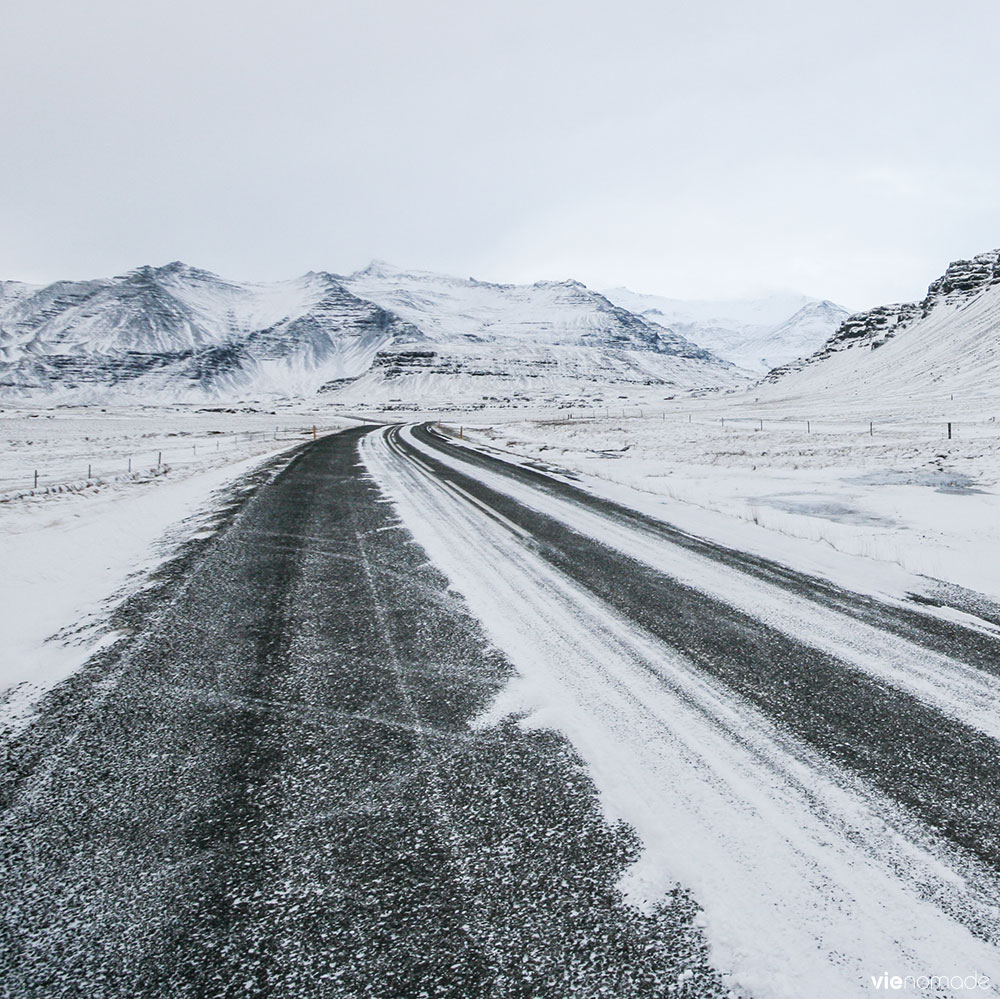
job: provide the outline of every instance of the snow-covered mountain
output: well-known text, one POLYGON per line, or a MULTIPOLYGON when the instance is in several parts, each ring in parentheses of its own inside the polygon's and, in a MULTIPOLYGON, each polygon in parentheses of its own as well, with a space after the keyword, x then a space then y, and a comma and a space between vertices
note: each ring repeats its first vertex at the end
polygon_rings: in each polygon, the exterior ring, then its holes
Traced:
POLYGON ((832 302, 792 293, 770 295, 761 299, 703 300, 682 300, 634 292, 622 286, 603 292, 608 299, 626 309, 681 335, 740 367, 752 371, 763 372, 813 352, 826 341, 848 315, 848 310, 832 302))
POLYGON ((110 396, 140 399, 186 399, 201 396, 239 396, 248 392, 295 394, 315 392, 327 382, 356 378, 370 367, 377 351, 388 346, 421 342, 420 332, 397 317, 351 294, 332 275, 311 273, 295 280, 268 284, 238 284, 177 262, 159 268, 143 267, 112 279, 58 283, 38 288, 8 282, 0 286, 0 391, 9 396, 49 393, 86 401, 110 396))
POLYGON ((841 399, 859 398, 873 400, 908 398, 916 394, 939 397, 997 397, 1000 386, 1000 249, 950 263, 944 275, 931 283, 923 301, 882 306, 848 317, 818 352, 770 372, 765 380, 774 386, 767 394, 810 395, 833 391, 841 399))
POLYGON ((400 270, 378 263, 348 277, 312 272, 290 282, 238 283, 177 262, 161 267, 142 267, 115 278, 34 286, 13 282, 0 283, 0 393, 8 397, 44 394, 82 402, 109 399, 163 401, 337 393, 347 401, 375 403, 398 399, 443 403, 498 398, 537 398, 549 394, 577 394, 609 384, 661 385, 669 389, 716 388, 738 384, 743 376, 733 366, 672 332, 636 316, 576 282, 542 282, 528 286, 503 285, 400 270))
POLYGON ((604 296, 575 281, 544 281, 529 285, 500 284, 418 271, 404 271, 379 261, 341 280, 355 295, 374 302, 419 329, 428 342, 421 351, 389 350, 378 357, 371 373, 344 392, 350 399, 377 398, 385 391, 393 398, 447 399, 467 403, 481 397, 490 401, 597 394, 610 385, 662 386, 668 390, 729 387, 745 381, 745 374, 689 340, 616 306, 604 296))

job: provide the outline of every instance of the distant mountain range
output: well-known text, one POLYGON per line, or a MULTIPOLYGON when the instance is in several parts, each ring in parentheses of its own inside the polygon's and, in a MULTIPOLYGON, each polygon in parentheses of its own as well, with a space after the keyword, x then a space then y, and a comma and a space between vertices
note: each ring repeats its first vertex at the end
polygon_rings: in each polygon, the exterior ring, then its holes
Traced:
POLYGON ((721 305, 673 302, 619 291, 606 296, 573 281, 510 285, 401 270, 379 262, 348 276, 311 272, 296 280, 243 284, 176 262, 160 267, 145 266, 113 278, 36 286, 0 281, 0 396, 72 402, 158 402, 324 395, 355 404, 388 404, 396 401, 472 405, 564 400, 597 403, 611 386, 640 385, 673 392, 725 389, 747 383, 746 367, 758 367, 812 343, 837 313, 837 305, 801 298, 721 305), (657 302, 637 315, 636 306, 657 302))
POLYGON ((969 259, 952 262, 943 275, 931 283, 925 297, 918 302, 887 305, 849 316, 818 351, 772 370, 765 379, 773 388, 760 387, 769 395, 798 395, 812 397, 831 391, 843 402, 858 398, 874 401, 915 396, 996 398, 1000 389, 1000 250, 992 250, 969 259))
POLYGON ((814 352, 833 334, 849 314, 847 309, 830 301, 794 294, 773 294, 760 299, 706 300, 681 300, 633 292, 626 288, 620 287, 604 291, 605 296, 615 303, 708 349, 718 356, 748 371, 762 373, 814 352))

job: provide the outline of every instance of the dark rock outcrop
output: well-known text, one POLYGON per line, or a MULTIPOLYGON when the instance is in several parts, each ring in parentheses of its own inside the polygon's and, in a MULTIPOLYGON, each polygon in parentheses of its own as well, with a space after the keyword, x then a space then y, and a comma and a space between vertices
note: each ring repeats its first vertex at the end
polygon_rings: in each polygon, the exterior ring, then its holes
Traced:
POLYGON ((971 299, 993 285, 1000 283, 1000 249, 982 253, 971 259, 954 261, 947 268, 944 274, 929 285, 926 296, 920 302, 902 303, 881 306, 849 316, 823 346, 810 356, 773 369, 765 377, 765 381, 776 382, 787 374, 824 359, 839 351, 861 347, 875 350, 915 321, 927 316, 940 305, 956 305, 971 299))

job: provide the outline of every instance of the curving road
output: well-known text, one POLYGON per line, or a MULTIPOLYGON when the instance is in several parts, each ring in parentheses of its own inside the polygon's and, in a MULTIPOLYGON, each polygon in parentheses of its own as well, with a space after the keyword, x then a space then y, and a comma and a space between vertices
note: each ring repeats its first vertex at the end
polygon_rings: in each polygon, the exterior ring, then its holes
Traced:
POLYGON ((113 623, 125 636, 49 696, 31 728, 2 742, 0 985, 7 996, 592 996, 861 995, 879 974, 1000 973, 994 944, 1000 935, 1000 639, 992 628, 963 626, 916 607, 882 604, 745 554, 712 545, 591 495, 565 476, 503 460, 424 427, 361 428, 309 444, 234 495, 218 534, 190 545, 113 623))

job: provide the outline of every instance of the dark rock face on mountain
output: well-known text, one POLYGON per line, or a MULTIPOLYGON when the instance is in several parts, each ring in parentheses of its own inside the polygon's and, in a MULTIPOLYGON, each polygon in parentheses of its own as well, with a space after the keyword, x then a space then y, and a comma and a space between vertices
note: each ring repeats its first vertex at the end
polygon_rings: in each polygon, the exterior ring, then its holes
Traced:
POLYGON ((931 283, 924 299, 919 302, 884 305, 847 317, 821 349, 809 356, 774 369, 767 374, 765 381, 775 382, 790 373, 823 360, 840 351, 862 347, 873 350, 883 346, 892 338, 918 321, 926 318, 941 305, 958 305, 975 297, 994 285, 1000 284, 1000 249, 978 255, 972 259, 951 262, 943 275, 931 283))
POLYGON ((979 255, 969 260, 960 260, 951 263, 943 276, 932 282, 928 289, 927 295, 921 304, 925 316, 932 307, 942 301, 949 302, 962 299, 1000 282, 1000 250, 994 250, 979 255))

